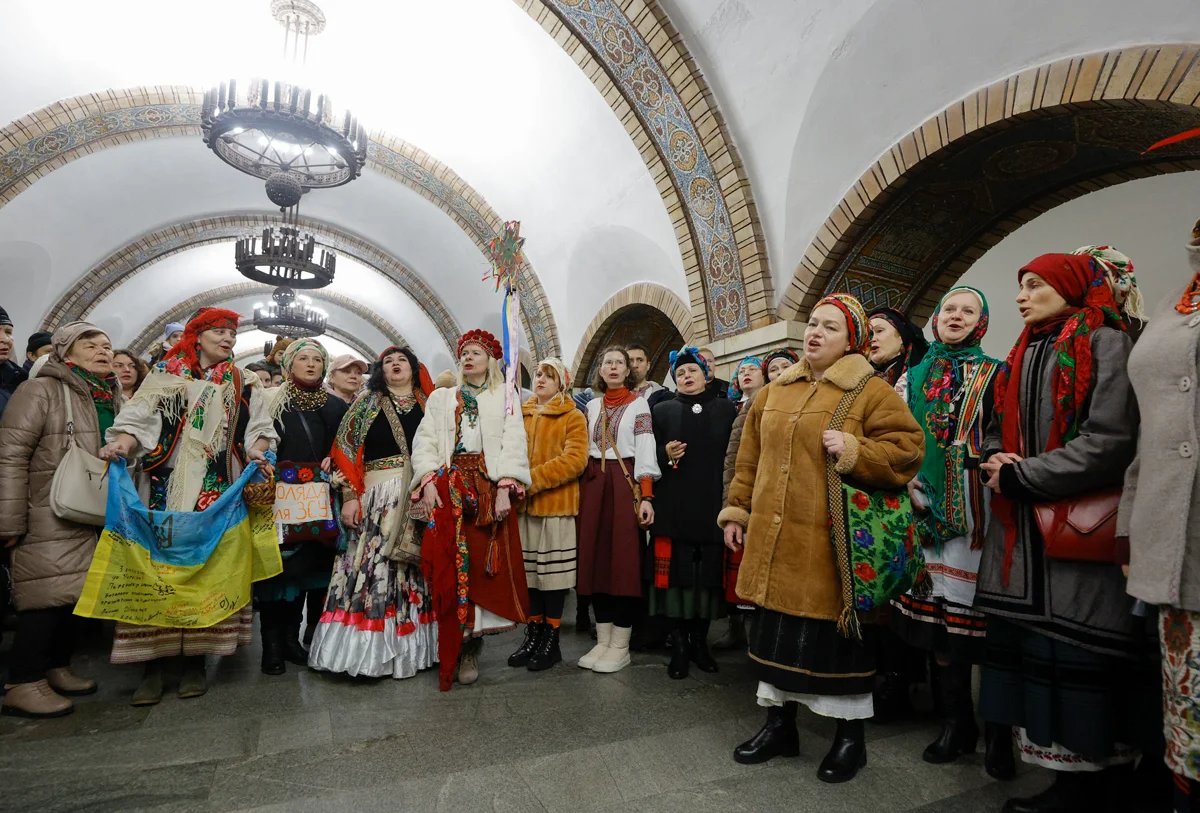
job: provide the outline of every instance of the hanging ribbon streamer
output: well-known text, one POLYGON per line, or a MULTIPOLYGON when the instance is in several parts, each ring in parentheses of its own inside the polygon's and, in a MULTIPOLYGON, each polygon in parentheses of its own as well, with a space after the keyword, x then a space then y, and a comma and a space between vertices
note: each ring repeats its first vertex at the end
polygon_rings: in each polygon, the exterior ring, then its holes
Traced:
POLYGON ((501 335, 506 384, 506 414, 515 414, 517 403, 519 356, 519 313, 518 274, 523 270, 525 262, 523 251, 524 238, 520 237, 520 221, 505 222, 503 232, 488 242, 487 255, 492 267, 484 276, 482 280, 494 279, 497 292, 503 285, 504 291, 501 318, 501 335))

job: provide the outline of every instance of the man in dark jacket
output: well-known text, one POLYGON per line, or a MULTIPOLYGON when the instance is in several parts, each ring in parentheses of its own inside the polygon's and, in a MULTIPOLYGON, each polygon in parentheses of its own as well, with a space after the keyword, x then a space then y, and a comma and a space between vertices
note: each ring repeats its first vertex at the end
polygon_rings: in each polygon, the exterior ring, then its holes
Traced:
POLYGON ((26 371, 12 359, 14 343, 13 336, 13 324, 6 310, 0 306, 0 416, 2 416, 9 399, 17 386, 26 380, 27 376, 26 371))

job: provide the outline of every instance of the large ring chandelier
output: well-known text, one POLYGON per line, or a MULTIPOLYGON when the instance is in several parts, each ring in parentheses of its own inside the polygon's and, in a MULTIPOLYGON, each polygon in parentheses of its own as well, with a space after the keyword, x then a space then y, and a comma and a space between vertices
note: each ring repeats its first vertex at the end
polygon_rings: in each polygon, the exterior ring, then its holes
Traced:
MULTIPOLYGON (((243 172, 265 180, 282 171, 296 178, 307 189, 332 188, 359 178, 367 159, 368 139, 364 128, 350 111, 335 111, 328 96, 280 79, 256 78, 246 81, 228 80, 206 91, 202 106, 201 125, 204 143, 226 163, 243 172)), ((284 50, 291 48, 292 62, 302 62, 311 36, 319 34, 325 27, 325 15, 311 0, 273 0, 270 11, 284 29, 284 50)))

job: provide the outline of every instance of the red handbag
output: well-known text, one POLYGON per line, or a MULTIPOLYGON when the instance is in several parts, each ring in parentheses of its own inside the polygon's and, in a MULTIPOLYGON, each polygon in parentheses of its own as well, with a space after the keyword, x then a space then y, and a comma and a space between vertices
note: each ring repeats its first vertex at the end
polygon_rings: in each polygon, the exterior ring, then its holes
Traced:
POLYGON ((1046 557, 1059 560, 1116 564, 1121 562, 1116 541, 1117 513, 1123 489, 1119 486, 1100 490, 1077 498, 1033 505, 1034 517, 1043 539, 1046 557))

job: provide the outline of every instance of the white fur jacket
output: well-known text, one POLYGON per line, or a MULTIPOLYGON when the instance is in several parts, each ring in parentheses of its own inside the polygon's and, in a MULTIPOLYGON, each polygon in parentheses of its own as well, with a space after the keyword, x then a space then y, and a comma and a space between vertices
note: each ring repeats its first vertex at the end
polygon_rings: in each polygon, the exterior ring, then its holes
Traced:
MULTIPOLYGON (((505 397, 503 387, 481 391, 477 397, 485 463, 489 477, 496 482, 509 477, 526 487, 531 484, 526 437, 522 412, 518 407, 514 415, 505 415, 505 397)), ((454 451, 457 426, 455 422, 458 387, 436 389, 428 398, 424 415, 413 442, 412 458, 414 486, 422 482, 426 476, 451 463, 454 451)))

